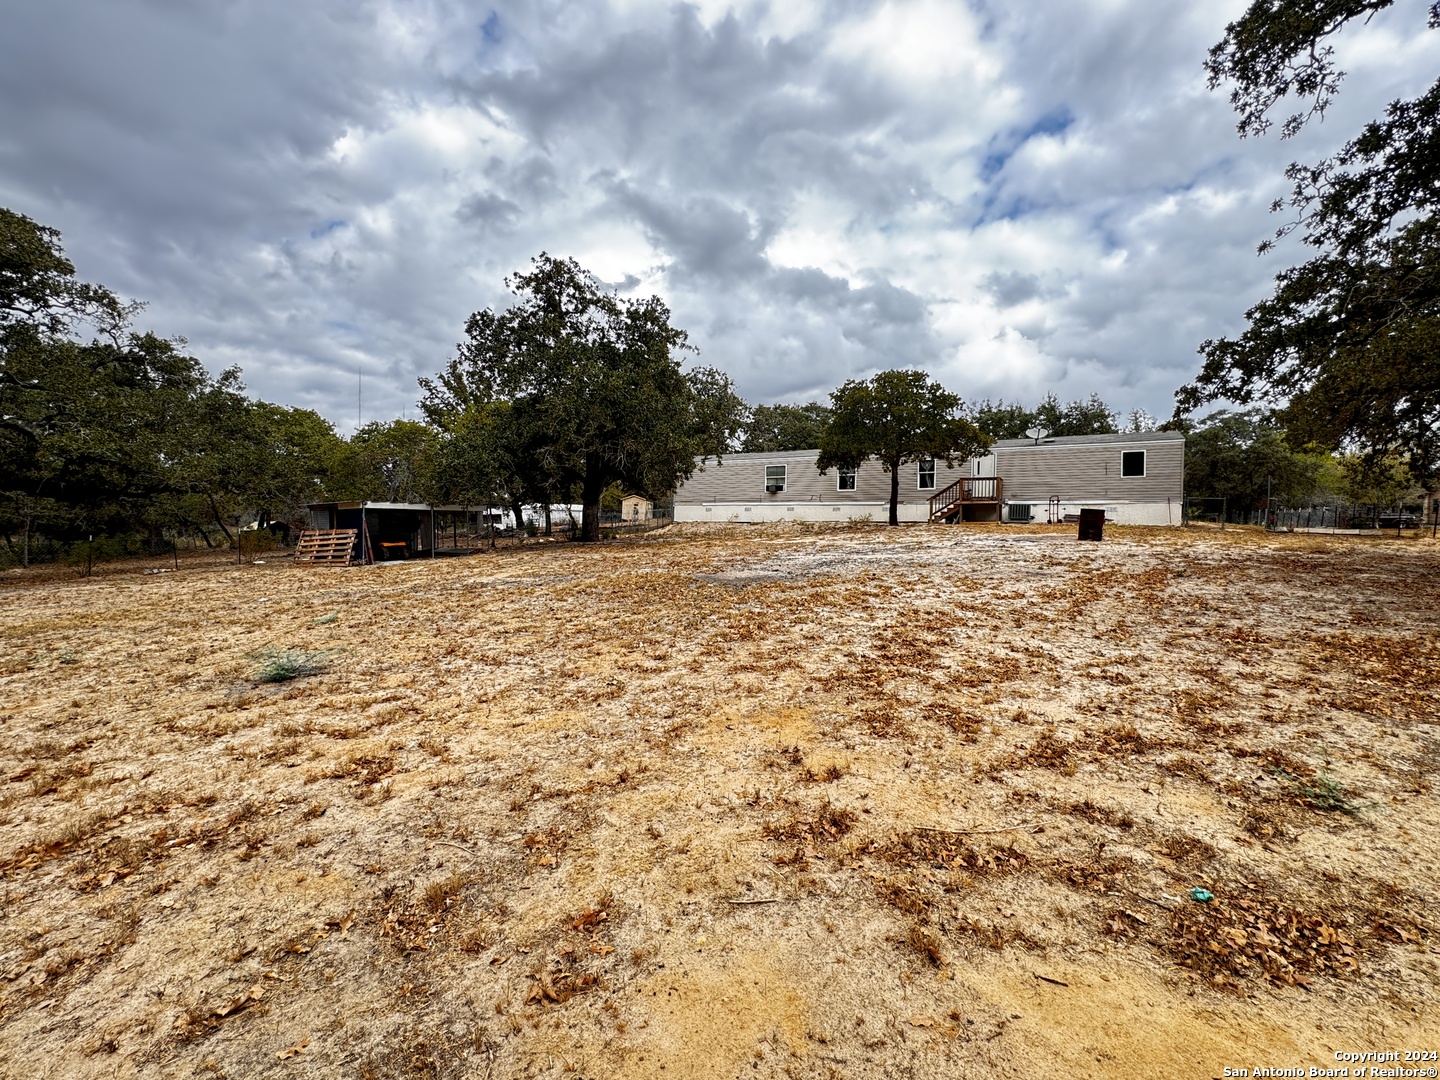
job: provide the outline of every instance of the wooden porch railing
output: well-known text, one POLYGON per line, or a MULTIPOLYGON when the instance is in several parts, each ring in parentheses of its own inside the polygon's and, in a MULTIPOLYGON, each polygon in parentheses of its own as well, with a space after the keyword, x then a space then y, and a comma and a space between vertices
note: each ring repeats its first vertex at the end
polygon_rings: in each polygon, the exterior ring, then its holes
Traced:
POLYGON ((934 521, 948 517, 960 511, 965 503, 975 503, 998 504, 1001 500, 1003 489, 1003 477, 971 477, 958 480, 929 498, 930 521, 934 521))

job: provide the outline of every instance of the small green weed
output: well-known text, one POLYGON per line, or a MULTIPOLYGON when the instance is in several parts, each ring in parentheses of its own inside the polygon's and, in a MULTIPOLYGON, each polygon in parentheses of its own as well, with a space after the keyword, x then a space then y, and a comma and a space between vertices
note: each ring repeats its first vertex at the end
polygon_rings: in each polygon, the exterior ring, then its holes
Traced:
POLYGON ((338 612, 332 612, 312 620, 311 625, 314 626, 326 625, 337 621, 338 617, 338 612))
POLYGON ((1355 815, 1359 814, 1365 805, 1353 797, 1342 782, 1329 773, 1321 771, 1310 777, 1298 776, 1284 769, 1271 767, 1266 770, 1289 787, 1290 791, 1301 803, 1317 810, 1355 815))
POLYGON ((1311 781, 1296 781, 1295 791, 1303 802, 1315 809, 1354 815, 1359 813, 1362 805, 1352 797, 1341 782, 1329 774, 1321 772, 1311 781))
POLYGON ((321 673, 328 668, 332 654, 326 650, 314 651, 298 649, 282 650, 267 649, 258 654, 254 678, 259 683, 276 683, 321 673))

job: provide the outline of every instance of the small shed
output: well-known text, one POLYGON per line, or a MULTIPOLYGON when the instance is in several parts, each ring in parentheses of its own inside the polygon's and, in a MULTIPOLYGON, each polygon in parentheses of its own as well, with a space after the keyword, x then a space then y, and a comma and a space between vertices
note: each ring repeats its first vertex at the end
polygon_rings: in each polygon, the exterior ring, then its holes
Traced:
POLYGON ((652 517, 654 508, 653 502, 639 495, 631 494, 624 496, 621 501, 621 522, 644 521, 652 517))
POLYGON ((434 555, 435 509, 430 504, 355 501, 309 504, 310 528, 318 530, 356 530, 355 547, 351 561, 369 563, 434 555))

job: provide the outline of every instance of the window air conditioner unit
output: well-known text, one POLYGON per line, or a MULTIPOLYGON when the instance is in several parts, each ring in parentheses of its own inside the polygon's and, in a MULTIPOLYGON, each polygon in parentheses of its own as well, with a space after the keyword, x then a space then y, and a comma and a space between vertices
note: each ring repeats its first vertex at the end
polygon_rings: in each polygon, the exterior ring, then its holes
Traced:
POLYGON ((773 484, 771 485, 766 485, 765 490, 768 493, 779 493, 783 491, 783 485, 773 484))

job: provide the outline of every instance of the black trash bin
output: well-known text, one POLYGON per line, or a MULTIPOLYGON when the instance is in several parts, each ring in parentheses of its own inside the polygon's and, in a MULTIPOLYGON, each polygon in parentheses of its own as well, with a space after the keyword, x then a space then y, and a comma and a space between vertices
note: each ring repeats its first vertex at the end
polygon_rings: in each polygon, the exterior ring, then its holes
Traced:
POLYGON ((1080 512, 1078 539, 1082 541, 1102 541, 1105 513, 1103 509, 1082 508, 1080 512))

